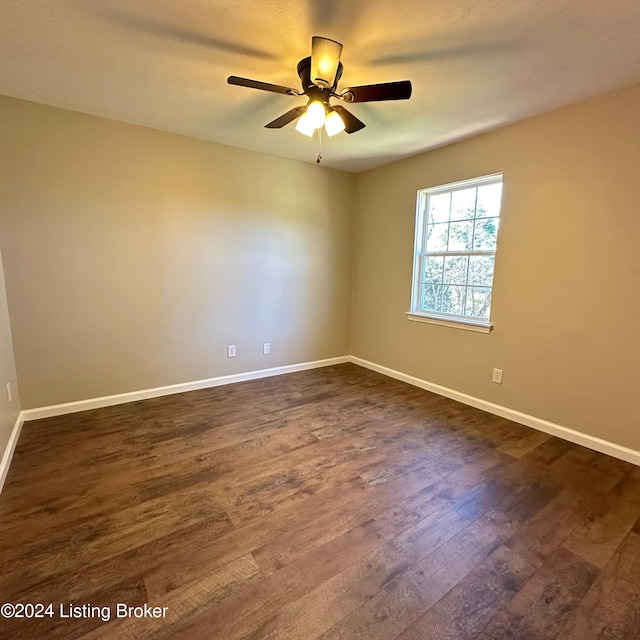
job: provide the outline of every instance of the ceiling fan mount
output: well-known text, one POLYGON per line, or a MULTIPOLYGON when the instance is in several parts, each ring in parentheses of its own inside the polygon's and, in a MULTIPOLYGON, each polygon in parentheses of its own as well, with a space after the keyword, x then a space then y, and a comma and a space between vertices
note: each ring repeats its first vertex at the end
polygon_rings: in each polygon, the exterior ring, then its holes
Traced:
POLYGON ((365 128, 365 124, 341 105, 332 105, 329 99, 334 98, 350 103, 409 99, 413 88, 409 80, 349 87, 338 93, 337 86, 343 74, 343 66, 340 59, 343 44, 316 35, 312 39, 312 49, 311 56, 301 59, 297 66, 297 72, 301 82, 302 92, 286 87, 235 76, 227 77, 230 84, 299 97, 307 95, 308 101, 306 105, 295 107, 266 125, 265 128, 280 128, 298 119, 296 129, 306 135, 311 136, 315 130, 325 125, 328 135, 332 136, 343 130, 350 134, 365 128))

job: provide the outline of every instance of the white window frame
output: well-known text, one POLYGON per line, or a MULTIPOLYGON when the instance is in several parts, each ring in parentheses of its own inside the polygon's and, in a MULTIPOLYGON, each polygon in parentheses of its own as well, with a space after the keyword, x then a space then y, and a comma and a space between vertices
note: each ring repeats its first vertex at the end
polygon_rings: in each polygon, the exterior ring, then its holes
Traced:
MULTIPOLYGON (((421 286, 420 279, 423 257, 428 255, 463 256, 481 255, 486 256, 496 256, 497 240, 495 249, 491 250, 431 252, 426 251, 425 241, 429 198, 435 195, 452 192, 472 187, 476 187, 503 182, 503 173, 498 173, 430 188, 418 190, 417 195, 412 284, 411 309, 406 315, 411 320, 475 331, 489 334, 493 327, 491 320, 453 314, 425 311, 420 308, 421 286)), ((502 208, 502 200, 501 198, 499 217, 501 220, 502 208)), ((490 288, 493 295, 493 280, 490 288)))

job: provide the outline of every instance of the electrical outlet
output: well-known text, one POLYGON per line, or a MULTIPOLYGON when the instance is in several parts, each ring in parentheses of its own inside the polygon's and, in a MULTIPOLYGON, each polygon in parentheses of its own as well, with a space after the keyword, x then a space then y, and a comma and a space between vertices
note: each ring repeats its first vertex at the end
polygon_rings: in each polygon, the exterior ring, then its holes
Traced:
POLYGON ((494 368, 492 378, 492 382, 498 384, 502 384, 503 371, 502 369, 494 368))
POLYGON ((12 396, 11 383, 7 383, 6 386, 7 395, 8 399, 8 403, 12 401, 12 396))
POLYGON ((227 356, 228 358, 232 358, 236 357, 236 345, 228 345, 227 348, 227 356))
POLYGON ((269 342, 263 344, 263 354, 265 355, 269 355, 271 352, 271 346, 269 342))

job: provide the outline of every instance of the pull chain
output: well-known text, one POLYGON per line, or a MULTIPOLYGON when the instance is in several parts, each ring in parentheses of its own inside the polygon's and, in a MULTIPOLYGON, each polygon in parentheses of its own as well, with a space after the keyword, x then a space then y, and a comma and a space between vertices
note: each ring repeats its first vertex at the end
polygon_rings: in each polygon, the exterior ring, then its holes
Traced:
POLYGON ((318 135, 318 155, 316 161, 319 165, 322 159, 322 155, 321 142, 322 140, 321 135, 322 127, 321 127, 317 129, 318 135))

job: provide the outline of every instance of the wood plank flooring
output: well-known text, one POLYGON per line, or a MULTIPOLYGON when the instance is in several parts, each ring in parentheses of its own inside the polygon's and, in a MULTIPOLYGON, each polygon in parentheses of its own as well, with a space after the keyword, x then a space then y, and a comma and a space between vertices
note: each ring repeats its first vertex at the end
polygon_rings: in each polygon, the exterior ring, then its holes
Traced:
POLYGON ((53 615, 39 618, 0 618, 0 638, 243 640, 527 640, 640 640, 640 468, 549 436, 352 365, 347 364, 26 423, 0 501, 0 602, 53 604, 53 615), (167 607, 162 618, 116 617, 116 605, 167 607), (93 605, 81 618, 62 617, 72 606, 93 605))

